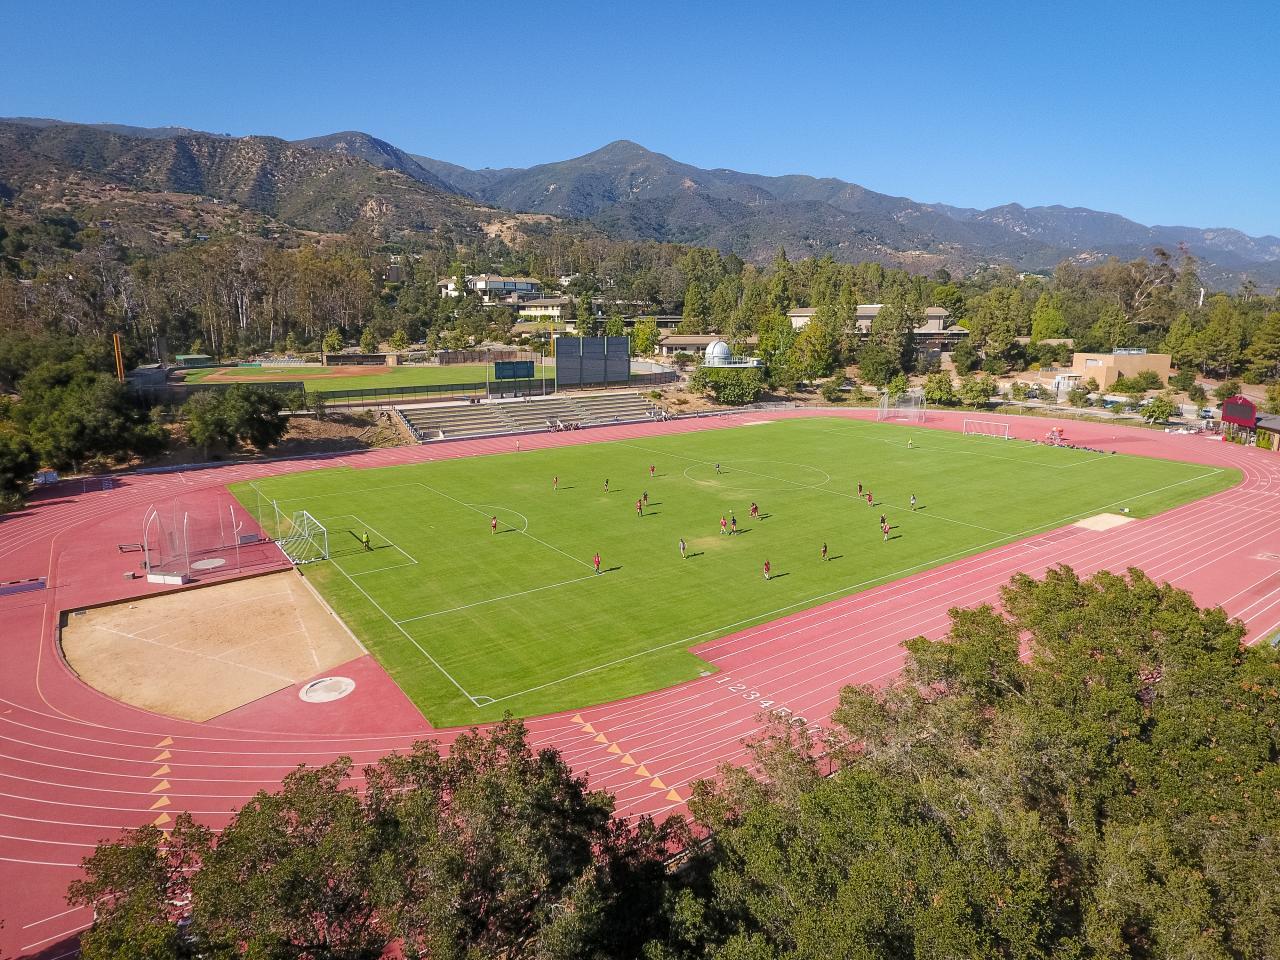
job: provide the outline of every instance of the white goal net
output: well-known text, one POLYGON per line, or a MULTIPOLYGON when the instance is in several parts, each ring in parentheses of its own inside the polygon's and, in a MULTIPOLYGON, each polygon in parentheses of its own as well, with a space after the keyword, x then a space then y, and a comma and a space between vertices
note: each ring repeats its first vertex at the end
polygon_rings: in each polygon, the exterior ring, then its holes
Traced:
POLYGON ((1009 427, 1007 423, 995 421, 972 419, 964 419, 963 434, 1006 439, 1010 439, 1009 427))
POLYGON ((329 559, 329 541, 327 528, 306 511, 302 510, 289 514, 283 513, 273 500, 275 527, 275 543, 295 565, 329 559))
POLYGON ((881 396, 878 414, 878 420, 894 420, 918 423, 925 422, 926 405, 922 389, 914 388, 896 397, 886 393, 881 396))

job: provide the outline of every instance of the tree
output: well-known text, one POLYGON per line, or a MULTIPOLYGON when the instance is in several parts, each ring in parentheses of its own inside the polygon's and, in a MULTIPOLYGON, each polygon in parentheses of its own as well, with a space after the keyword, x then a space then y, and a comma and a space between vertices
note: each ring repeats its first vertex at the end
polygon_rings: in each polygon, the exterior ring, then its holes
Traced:
POLYGON ((683 334, 705 334, 710 316, 711 305, 700 283, 696 281, 690 281, 685 292, 681 322, 679 326, 679 332, 683 334))
POLYGON ((910 384, 908 378, 903 374, 899 373, 892 378, 885 386, 885 391, 891 400, 895 400, 906 394, 910 388, 910 384))
POLYGON ((1163 394, 1152 399, 1143 409, 1143 419, 1150 423, 1167 422, 1180 412, 1179 408, 1167 394, 1163 394))
POLYGON ((151 422, 145 410, 124 385, 109 375, 89 369, 83 356, 64 362, 45 361, 23 377, 18 384, 21 401, 13 408, 14 421, 27 436, 43 462, 59 469, 73 468, 96 458, 123 460, 135 455, 146 455, 162 449, 168 439, 159 425, 151 422))
POLYGON ((1019 574, 1001 592, 1000 606, 952 610, 950 631, 938 642, 919 637, 907 643, 907 660, 898 682, 842 690, 820 764, 812 737, 790 724, 776 725, 757 746, 752 772, 726 769, 717 783, 698 784, 689 808, 709 834, 703 854, 681 873, 668 936, 649 950, 654 958, 978 956, 1166 956, 1267 957, 1280 936, 1280 901, 1249 894, 1280 881, 1280 860, 1271 841, 1280 825, 1271 797, 1280 780, 1273 758, 1280 743, 1274 698, 1280 658, 1268 644, 1242 648, 1243 626, 1218 609, 1198 610, 1188 594, 1132 571, 1123 576, 1104 571, 1085 581, 1061 566, 1038 580, 1019 574))
POLYGON ((367 325, 362 332, 359 343, 361 352, 367 354, 372 354, 378 352, 378 339, 372 327, 367 325))
POLYGON ((331 328, 324 334, 322 346, 323 352, 328 353, 340 353, 343 347, 343 340, 340 331, 336 328, 331 328))
POLYGON ((389 345, 393 351, 399 352, 405 350, 409 347, 410 343, 408 335, 404 328, 397 328, 389 340, 389 345))
POLYGON ((808 324, 803 327, 796 338, 794 347, 798 370, 805 379, 817 379, 829 375, 836 365, 840 340, 834 306, 827 305, 819 308, 808 324))
POLYGON ((1227 379, 1220 383, 1213 391, 1213 395, 1219 402, 1223 402, 1227 399, 1240 393, 1241 385, 1239 381, 1234 379, 1227 379))
POLYGON ((1069 330, 1061 302, 1061 294, 1041 293, 1032 311, 1031 318, 1031 343, 1037 343, 1042 340, 1066 338, 1069 330))
POLYGON ((952 362, 956 372, 962 375, 972 372, 978 367, 980 360, 974 347, 966 337, 957 344, 951 354, 952 362))
POLYGON ((765 389, 765 379, 759 368, 720 368, 700 366, 690 380, 690 387, 695 390, 710 393, 716 402, 727 405, 742 405, 754 403, 765 389))
POLYGON ((637 355, 646 356, 652 355, 656 351, 659 341, 659 333, 656 321, 653 317, 647 317, 636 323, 632 337, 632 348, 637 355))
POLYGON ((35 476, 39 463, 35 450, 26 437, 15 426, 0 419, 0 512, 20 505, 29 485, 35 476))
POLYGON ((984 375, 980 376, 967 375, 961 379, 957 393, 962 403, 971 406, 983 406, 997 392, 996 384, 993 379, 984 375))
POLYGON ((1249 365, 1248 374, 1255 382, 1263 382, 1280 378, 1280 312, 1274 312, 1267 315, 1254 330, 1248 347, 1245 351, 1245 358, 1249 365))
POLYGON ((381 838, 375 822, 367 816, 357 792, 342 786, 352 763, 345 758, 317 769, 300 768, 286 777, 278 793, 259 793, 238 812, 206 855, 191 883, 195 927, 203 941, 220 954, 248 947, 247 954, 268 957, 324 956, 346 960, 378 960, 390 942, 389 925, 378 909, 377 893, 383 883, 393 882, 384 876, 381 838))
POLYGON ((925 401, 930 404, 948 406, 953 405, 957 402, 951 375, 945 372, 938 372, 927 375, 925 381, 923 389, 925 401))
POLYGON ((1105 352, 1111 352, 1119 347, 1129 345, 1132 327, 1122 309, 1113 305, 1107 305, 1100 310, 1098 318, 1090 329, 1089 338, 1093 346, 1105 352))
POLYGON ((188 813, 179 814, 169 835, 150 825, 128 832, 120 842, 101 846, 83 861, 83 878, 71 881, 66 898, 71 905, 94 908, 94 922, 80 937, 80 952, 84 960, 169 960, 186 955, 187 938, 183 931, 190 902, 190 876, 210 846, 211 832, 195 824, 188 813))
POLYGON ((1280 414, 1280 383, 1274 383, 1267 386, 1265 396, 1266 398, 1264 408, 1267 413, 1274 414, 1280 414))
POLYGON ((231 449, 241 442, 251 444, 260 451, 277 444, 287 429, 287 421, 281 412, 288 398, 280 392, 247 384, 235 384, 224 391, 203 391, 192 396, 182 408, 190 440, 206 450, 213 448, 231 449))
POLYGON ((647 822, 632 829, 611 819, 612 797, 588 790, 585 779, 576 776, 554 750, 532 750, 521 722, 507 719, 486 733, 462 734, 444 757, 434 744, 419 744, 406 756, 389 756, 368 772, 370 810, 386 835, 388 916, 410 955, 435 957, 496 956, 516 958, 537 955, 538 946, 588 940, 591 956, 634 955, 657 908, 662 876, 661 838, 647 822), (609 895, 628 876, 636 886, 609 895), (634 911, 645 906, 654 911, 648 918, 634 911))
POLYGON ((606 319, 604 332, 606 336, 613 337, 619 337, 626 336, 626 331, 624 322, 622 317, 616 313, 613 313, 606 319))

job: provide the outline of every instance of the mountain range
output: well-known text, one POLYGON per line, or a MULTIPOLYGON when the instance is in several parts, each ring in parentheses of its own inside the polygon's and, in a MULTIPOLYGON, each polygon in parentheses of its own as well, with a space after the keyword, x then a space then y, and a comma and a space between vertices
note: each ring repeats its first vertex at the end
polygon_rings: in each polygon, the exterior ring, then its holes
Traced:
POLYGON ((366 133, 349 131, 295 141, 203 133, 178 127, 144 128, 108 124, 88 125, 32 118, 0 119, 0 198, 14 195, 30 183, 33 172, 98 176, 127 187, 201 194, 227 199, 305 229, 342 231, 366 220, 406 230, 477 231, 520 213, 586 221, 610 237, 710 245, 758 263, 771 259, 781 245, 792 257, 829 254, 841 261, 873 260, 917 270, 947 269, 963 272, 985 265, 1006 264, 1027 272, 1046 272, 1065 259, 1087 264, 1113 256, 1123 259, 1148 256, 1159 246, 1176 256, 1180 247, 1199 257, 1201 276, 1215 286, 1234 287, 1248 277, 1262 286, 1280 285, 1280 237, 1252 237, 1233 229, 1143 225, 1118 215, 1077 207, 1004 205, 984 210, 924 203, 876 192, 843 180, 802 175, 768 176, 688 165, 624 139, 579 157, 525 168, 472 169, 409 152, 366 133))

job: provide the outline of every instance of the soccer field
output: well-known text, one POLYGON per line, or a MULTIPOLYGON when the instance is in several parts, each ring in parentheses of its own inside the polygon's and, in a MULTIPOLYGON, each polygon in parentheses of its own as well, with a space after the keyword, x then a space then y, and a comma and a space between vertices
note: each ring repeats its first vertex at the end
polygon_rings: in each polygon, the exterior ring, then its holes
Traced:
POLYGON ((447 726, 581 707, 686 681, 712 669, 687 648, 728 633, 1098 513, 1126 508, 1141 518, 1238 483, 1239 472, 1154 459, 1072 450, 909 427, 832 418, 815 418, 370 470, 324 469, 236 485, 231 490, 251 512, 275 499, 284 514, 305 509, 329 528, 331 559, 307 565, 303 571, 434 725, 447 726), (718 521, 732 512, 738 520, 738 535, 721 535, 718 521), (859 481, 876 497, 874 507, 855 497, 859 481), (880 513, 894 528, 889 542, 881 540, 880 513), (641 518, 634 503, 647 491, 650 504, 641 518), (603 575, 592 573, 594 552, 601 554, 603 575), (747 516, 752 500, 761 508, 760 520, 747 516), (688 560, 677 552, 681 536, 688 542, 688 560), (766 558, 772 564, 772 580, 761 577, 766 558), (831 559, 818 559, 825 540, 831 559), (368 531, 372 551, 359 542, 368 531))

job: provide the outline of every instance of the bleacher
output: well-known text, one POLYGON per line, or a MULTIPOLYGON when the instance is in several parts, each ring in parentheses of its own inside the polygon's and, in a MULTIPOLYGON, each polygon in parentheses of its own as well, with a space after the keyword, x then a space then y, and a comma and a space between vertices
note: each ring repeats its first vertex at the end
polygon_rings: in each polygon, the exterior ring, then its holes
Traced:
POLYGON ((418 439, 423 441, 484 436, 509 432, 510 428, 509 421, 497 411, 498 404, 480 404, 476 405, 443 405, 427 408, 400 409, 418 439))
POLYGON ((635 393, 580 395, 560 394, 517 401, 504 401, 476 404, 445 404, 426 407, 399 407, 399 412, 421 441, 425 442, 506 434, 541 432, 611 424, 643 421, 658 418, 662 414, 643 395, 635 393))

